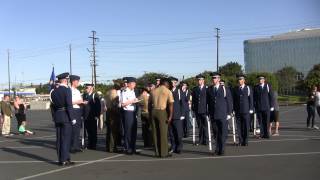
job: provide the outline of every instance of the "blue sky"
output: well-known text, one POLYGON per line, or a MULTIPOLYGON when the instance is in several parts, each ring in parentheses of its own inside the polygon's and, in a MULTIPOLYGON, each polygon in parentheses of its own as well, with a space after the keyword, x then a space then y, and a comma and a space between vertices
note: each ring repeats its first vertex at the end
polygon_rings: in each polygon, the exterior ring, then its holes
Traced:
POLYGON ((91 80, 90 55, 86 48, 91 48, 90 43, 91 30, 95 30, 100 39, 97 43, 98 75, 98 81, 102 82, 123 76, 138 76, 146 72, 162 72, 172 74, 182 79, 182 76, 189 77, 205 70, 215 70, 216 64, 216 44, 214 27, 221 28, 220 54, 220 64, 224 64, 230 61, 236 61, 243 64, 243 40, 248 39, 268 36, 301 28, 311 28, 320 27, 320 2, 316 0, 274 0, 262 1, 252 0, 248 1, 230 0, 128 0, 36 0, 5 0, 1 2, 0 11, 0 88, 7 85, 7 49, 10 49, 11 57, 11 80, 15 83, 31 83, 48 82, 53 63, 57 74, 69 70, 69 57, 68 46, 71 42, 73 49, 73 73, 81 76, 83 81, 91 80))

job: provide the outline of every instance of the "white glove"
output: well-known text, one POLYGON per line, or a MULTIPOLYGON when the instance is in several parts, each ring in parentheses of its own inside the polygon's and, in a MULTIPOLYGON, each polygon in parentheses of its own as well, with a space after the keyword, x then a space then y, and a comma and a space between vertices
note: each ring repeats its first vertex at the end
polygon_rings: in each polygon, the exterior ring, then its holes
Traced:
POLYGON ((74 120, 76 119, 72 120, 72 125, 75 125, 76 124, 76 120, 74 120))
POLYGON ((253 110, 250 110, 249 113, 252 114, 253 114, 253 110))
POLYGON ((231 115, 227 115, 227 120, 231 119, 231 115))
POLYGON ((180 120, 184 120, 185 118, 186 117, 182 116, 181 115, 180 120))
POLYGON ((272 107, 271 106, 270 111, 274 111, 274 107, 272 107))

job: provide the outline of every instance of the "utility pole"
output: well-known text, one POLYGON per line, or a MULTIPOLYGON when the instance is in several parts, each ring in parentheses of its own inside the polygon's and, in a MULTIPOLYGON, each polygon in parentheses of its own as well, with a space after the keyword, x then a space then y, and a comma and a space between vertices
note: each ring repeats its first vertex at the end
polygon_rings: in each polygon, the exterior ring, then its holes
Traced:
POLYGON ((220 29, 219 28, 215 28, 216 30, 216 36, 217 50, 216 49, 217 53, 217 57, 216 62, 217 66, 216 70, 217 68, 217 72, 219 72, 219 41, 220 37, 219 33, 220 29))
POLYGON ((8 48, 7 53, 7 62, 8 74, 8 78, 9 92, 9 97, 11 97, 11 91, 10 93, 11 87, 10 72, 10 52, 8 48))
POLYGON ((97 67, 96 58, 96 52, 95 45, 96 47, 96 42, 99 38, 96 37, 96 31, 92 31, 92 36, 88 37, 91 39, 92 39, 92 50, 90 51, 88 51, 92 53, 92 56, 93 58, 91 63, 93 71, 92 69, 92 84, 93 82, 95 86, 97 83, 97 81, 96 76, 97 78, 96 71, 96 65, 97 67))
POLYGON ((72 74, 72 47, 70 43, 69 46, 69 60, 70 70, 70 74, 72 74))
POLYGON ((94 82, 94 72, 93 63, 91 61, 91 76, 92 76, 91 81, 92 85, 94 82))

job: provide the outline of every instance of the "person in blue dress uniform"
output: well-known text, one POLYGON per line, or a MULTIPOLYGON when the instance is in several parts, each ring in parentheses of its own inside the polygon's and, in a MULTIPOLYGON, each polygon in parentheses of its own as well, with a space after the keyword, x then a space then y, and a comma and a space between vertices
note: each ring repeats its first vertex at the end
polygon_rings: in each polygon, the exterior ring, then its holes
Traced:
POLYGON ((63 73, 57 76, 59 82, 59 87, 55 88, 50 94, 50 97, 52 105, 52 114, 56 129, 56 145, 58 157, 59 165, 64 166, 69 166, 75 164, 70 159, 70 146, 71 142, 72 124, 76 124, 76 120, 73 117, 72 96, 70 88, 68 86, 69 73, 63 73))

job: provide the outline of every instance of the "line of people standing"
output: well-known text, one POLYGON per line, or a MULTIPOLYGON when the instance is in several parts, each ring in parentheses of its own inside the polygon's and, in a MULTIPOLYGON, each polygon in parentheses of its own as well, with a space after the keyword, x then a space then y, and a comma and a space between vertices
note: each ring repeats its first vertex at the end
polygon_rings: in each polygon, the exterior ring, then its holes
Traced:
MULTIPOLYGON (((111 152, 118 151, 118 147, 124 143, 125 151, 129 154, 137 153, 135 147, 135 142, 137 134, 137 114, 139 107, 141 112, 142 132, 145 147, 154 146, 156 156, 163 157, 169 156, 173 153, 181 153, 183 148, 182 138, 189 136, 190 123, 189 116, 191 111, 194 115, 199 129, 199 139, 198 144, 204 145, 208 145, 208 123, 211 124, 213 134, 216 141, 216 149, 214 154, 219 155, 224 155, 225 151, 225 144, 228 133, 228 121, 234 113, 236 118, 239 141, 239 146, 248 146, 248 139, 251 120, 251 115, 256 111, 261 131, 259 138, 270 138, 271 126, 270 118, 275 121, 278 128, 278 107, 270 84, 266 83, 264 75, 258 76, 259 84, 251 88, 245 82, 246 75, 237 75, 238 82, 238 86, 231 89, 222 84, 221 79, 221 74, 217 73, 212 73, 212 85, 209 87, 205 85, 204 76, 201 74, 195 77, 198 79, 198 85, 190 93, 187 87, 187 83, 180 82, 181 88, 178 88, 178 79, 173 77, 169 78, 157 79, 157 85, 150 85, 144 89, 139 97, 134 90, 135 84, 135 78, 123 78, 125 82, 122 87, 116 87, 109 91, 106 101, 108 102, 107 119, 107 150, 111 152)), ((278 133, 278 129, 276 129, 276 134, 278 133)))
MULTIPOLYGON (((221 74, 213 72, 211 86, 206 86, 203 74, 197 75, 198 85, 190 92, 187 87, 188 83, 182 82, 178 88, 178 79, 173 77, 158 79, 156 85, 150 84, 139 94, 136 89, 136 79, 132 77, 124 77, 122 87, 116 85, 107 94, 105 98, 106 110, 106 125, 107 129, 106 138, 106 151, 111 152, 124 152, 130 155, 139 153, 136 148, 138 117, 141 113, 142 133, 145 147, 154 147, 155 155, 159 157, 167 157, 174 153, 180 154, 183 150, 182 137, 188 137, 191 126, 189 117, 191 113, 196 120, 199 131, 199 145, 209 145, 208 123, 210 123, 216 144, 215 155, 224 155, 226 142, 228 134, 228 124, 234 111, 236 119, 240 146, 248 146, 248 141, 250 121, 250 114, 257 113, 261 131, 260 138, 269 138, 270 132, 270 113, 274 111, 275 103, 271 86, 265 82, 265 76, 258 76, 259 84, 252 88, 245 84, 245 75, 237 75, 238 85, 232 89, 224 85, 221 80, 221 74)), ((82 97, 78 89, 80 77, 64 73, 57 76, 59 82, 50 94, 52 104, 53 116, 57 131, 57 149, 60 165, 71 165, 69 152, 81 152, 83 148, 96 149, 97 143, 97 128, 101 113, 101 104, 99 96, 95 93, 93 84, 85 84, 85 92, 82 97), (79 140, 81 135, 88 138, 88 143, 86 144, 83 137, 80 144, 79 140), (70 77, 71 87, 66 86, 70 77), (84 126, 85 132, 80 130, 84 126)))

